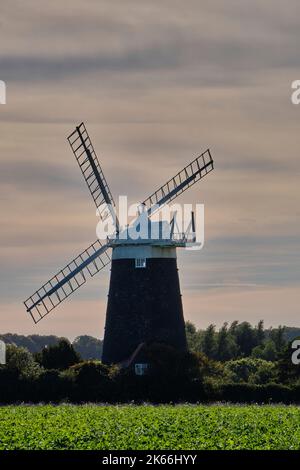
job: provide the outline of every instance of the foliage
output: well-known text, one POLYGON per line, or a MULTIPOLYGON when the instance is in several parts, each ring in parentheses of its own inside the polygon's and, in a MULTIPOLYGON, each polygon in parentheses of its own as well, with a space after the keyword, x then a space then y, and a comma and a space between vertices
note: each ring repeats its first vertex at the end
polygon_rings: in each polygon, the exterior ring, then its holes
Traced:
POLYGON ((109 367, 103 364, 99 361, 87 361, 72 366, 69 370, 69 376, 73 378, 75 385, 73 395, 73 399, 76 401, 109 401, 113 396, 113 374, 109 367))
POLYGON ((214 397, 215 401, 219 401, 235 403, 257 403, 261 404, 272 403, 284 403, 288 404, 295 403, 299 403, 299 397, 300 387, 291 387, 280 384, 276 384, 270 383, 262 385, 259 385, 247 383, 224 383, 212 390, 211 398, 214 397))
MULTIPOLYGON (((215 331, 216 346, 220 349, 215 359, 222 360, 230 360, 241 356, 241 352, 237 350, 236 335, 239 323, 234 321, 230 326, 225 323, 219 331, 215 331), (226 337, 225 345, 225 351, 222 345, 224 338, 219 338, 221 346, 218 345, 218 337, 219 333, 226 337), (226 350, 229 341, 230 345, 229 354, 226 350), (226 334, 222 330, 225 326, 226 334)), ((0 335, 0 340, 2 340, 7 344, 13 344, 17 346, 26 348, 29 352, 34 353, 40 352, 44 348, 57 344, 62 338, 52 335, 31 335, 27 336, 9 333, 0 335)), ((294 338, 300 335, 300 328, 288 327, 281 327, 273 329, 264 329, 263 321, 260 321, 255 328, 251 327, 254 331, 257 337, 257 345, 263 345, 269 338, 275 343, 277 351, 282 349, 283 343, 286 344, 294 338)), ((72 344, 83 360, 96 359, 101 359, 103 341, 87 335, 76 337, 72 344)), ((190 351, 203 352, 203 339, 205 331, 196 329, 192 323, 186 321, 186 333, 190 351)))
POLYGON ((212 359, 224 362, 229 360, 252 356, 252 357, 264 359, 270 361, 276 361, 287 344, 286 335, 287 327, 279 327, 275 329, 265 329, 262 319, 254 328, 247 322, 242 322, 234 321, 230 326, 225 322, 221 328, 217 332, 215 325, 209 325, 206 330, 202 331, 196 329, 194 325, 189 322, 186 325, 186 332, 189 349, 194 352, 202 352, 212 359))
POLYGON ((6 334, 0 335, 0 340, 3 340, 7 344, 13 344, 18 347, 26 348, 29 352, 33 353, 40 352, 44 347, 52 345, 57 344, 60 339, 56 336, 52 335, 31 335, 27 336, 15 334, 8 333, 6 334))
POLYGON ((198 352, 202 350, 201 347, 201 342, 202 332, 197 330, 194 324, 188 321, 185 324, 185 328, 187 341, 189 348, 190 351, 198 352))
POLYGON ((108 450, 160 450, 236 450, 243 449, 260 450, 300 450, 300 411, 299 407, 269 406, 193 406, 189 405, 171 406, 97 406, 93 405, 75 406, 65 405, 56 407, 49 405, 47 406, 13 406, 0 408, 0 449, 55 450, 69 449, 108 450))
POLYGON ((300 399, 300 367, 291 363, 292 348, 284 339, 285 330, 281 328, 265 330, 262 321, 254 328, 246 322, 240 324, 236 321, 229 325, 225 323, 218 332, 213 324, 204 331, 198 331, 192 323, 186 323, 187 335, 190 351, 180 352, 164 344, 149 344, 145 346, 138 361, 151 363, 146 376, 135 376, 134 363, 124 369, 114 366, 106 366, 98 360, 88 360, 82 361, 75 349, 76 345, 84 351, 99 349, 99 344, 86 337, 78 337, 72 345, 68 340, 63 339, 33 355, 27 349, 10 344, 7 348, 7 364, 0 367, 0 403, 6 404, 20 402, 51 402, 58 403, 65 400, 75 403, 92 402, 99 403, 108 402, 113 403, 134 401, 138 403, 146 401, 154 403, 209 402, 226 400, 234 402, 272 402, 298 403, 300 399))
MULTIPOLYGON (((0 335, 0 340, 3 340, 7 344, 13 344, 19 347, 23 347, 32 353, 38 353, 44 348, 57 344, 62 338, 52 335, 31 335, 27 336, 15 334, 8 333, 0 335)), ((103 341, 88 335, 84 335, 76 338, 72 343, 75 349, 83 359, 101 359, 103 341)))
POLYGON ((275 344, 273 340, 268 340, 264 343, 259 345, 254 348, 253 349, 251 355, 252 357, 264 359, 268 361, 274 361, 277 359, 278 355, 275 344))
POLYGON ((207 357, 212 358, 212 359, 216 357, 216 338, 215 325, 211 324, 210 324, 205 331, 203 335, 202 347, 202 351, 207 357))
POLYGON ((80 356, 82 359, 87 360, 96 359, 100 360, 102 356, 102 348, 103 342, 100 340, 87 335, 83 335, 76 338, 75 339, 72 344, 75 350, 80 356))
POLYGON ((54 369, 63 370, 79 362, 80 362, 80 357, 71 344, 67 339, 61 339, 58 344, 48 347, 43 348, 43 350, 35 355, 37 361, 46 369, 54 369))
POLYGON ((224 367, 224 377, 230 382, 237 383, 241 383, 243 382, 261 385, 261 384, 272 383, 276 380, 276 368, 274 364, 270 362, 266 361, 262 359, 246 358, 236 360, 228 361, 224 367))
POLYGON ((6 356, 7 368, 10 372, 15 373, 16 376, 24 378, 36 378, 40 374, 42 370, 40 366, 34 360, 33 356, 29 353, 27 349, 21 347, 19 348, 14 345, 7 345, 6 356))

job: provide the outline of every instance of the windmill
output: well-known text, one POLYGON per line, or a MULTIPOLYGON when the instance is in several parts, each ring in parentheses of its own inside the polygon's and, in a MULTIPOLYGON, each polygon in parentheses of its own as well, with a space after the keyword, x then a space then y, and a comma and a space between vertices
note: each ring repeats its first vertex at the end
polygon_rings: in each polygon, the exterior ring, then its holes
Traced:
MULTIPOLYGON (((208 149, 142 202, 142 214, 152 230, 156 226, 159 236, 154 239, 148 236, 133 239, 130 235, 130 227, 120 227, 116 212, 116 206, 85 125, 81 123, 68 138, 71 147, 100 215, 103 219, 109 215, 113 221, 115 234, 102 243, 98 239, 69 263, 31 296, 24 303, 34 322, 38 322, 86 282, 88 278, 92 277, 111 262, 111 272, 107 308, 102 361, 109 364, 125 362, 141 344, 152 342, 163 342, 181 350, 186 350, 186 341, 176 256, 176 248, 186 246, 195 243, 193 213, 191 218, 192 238, 186 233, 175 233, 175 217, 169 222, 153 222, 153 215, 213 170, 213 160, 208 149), (167 223, 168 235, 164 235, 164 228, 167 223)), ((140 222, 140 216, 133 223, 136 227, 140 222)))

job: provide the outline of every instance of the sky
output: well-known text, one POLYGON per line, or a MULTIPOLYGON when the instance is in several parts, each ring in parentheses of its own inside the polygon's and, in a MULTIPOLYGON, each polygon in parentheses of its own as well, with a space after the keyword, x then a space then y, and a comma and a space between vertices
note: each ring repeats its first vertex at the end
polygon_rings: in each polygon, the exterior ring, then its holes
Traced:
POLYGON ((0 331, 24 334, 53 334, 71 338, 85 333, 102 338, 109 281, 108 267, 35 326, 24 308, 23 301, 96 239, 96 216, 93 202, 66 139, 78 123, 85 122, 114 197, 127 194, 131 202, 143 200, 209 146, 216 167, 210 175, 183 195, 178 202, 205 203, 205 245, 201 251, 177 250, 185 319, 204 329, 212 322, 219 327, 226 321, 248 321, 253 324, 264 318, 265 326, 278 325, 300 326, 299 309, 300 278, 299 137, 300 106, 291 103, 291 83, 300 78, 300 10, 298 0, 253 0, 249 1, 179 0, 74 0, 70 1, 4 0, 1 4, 0 31, 0 77, 7 85, 7 103, 0 106, 0 208, 1 212, 0 251, 0 331))

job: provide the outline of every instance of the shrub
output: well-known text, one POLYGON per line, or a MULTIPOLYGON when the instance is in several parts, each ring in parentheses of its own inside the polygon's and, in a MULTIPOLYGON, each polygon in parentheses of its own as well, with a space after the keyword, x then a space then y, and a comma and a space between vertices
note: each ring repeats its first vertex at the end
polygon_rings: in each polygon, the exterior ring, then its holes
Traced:
POLYGON ((215 390, 215 399, 232 402, 241 403, 292 403, 295 399, 295 390, 286 386, 278 384, 257 385, 249 384, 226 384, 222 386, 217 390, 215 390))
POLYGON ((264 384, 275 381, 277 371, 276 370, 276 366, 275 364, 265 360, 256 358, 242 358, 244 359, 233 360, 226 362, 224 368, 224 376, 225 380, 235 383, 243 383, 264 384))
POLYGON ((74 383, 73 394, 73 398, 77 401, 83 402, 86 401, 92 401, 96 402, 103 401, 111 401, 115 399, 115 394, 114 373, 110 368, 99 361, 86 361, 70 367, 69 372, 69 377, 71 377, 74 383))
POLYGON ((80 362, 80 357, 71 344, 67 339, 62 339, 57 344, 47 347, 43 348, 43 350, 35 355, 36 360, 46 369, 53 369, 64 370, 73 365, 80 362))

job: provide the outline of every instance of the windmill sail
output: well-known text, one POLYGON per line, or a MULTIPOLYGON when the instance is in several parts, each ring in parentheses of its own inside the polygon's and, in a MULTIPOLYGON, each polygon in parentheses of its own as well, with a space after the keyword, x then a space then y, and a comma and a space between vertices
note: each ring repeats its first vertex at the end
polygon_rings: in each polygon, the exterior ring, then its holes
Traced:
POLYGON ((189 188, 213 170, 213 160, 209 149, 204 152, 183 169, 146 199, 142 203, 150 216, 155 212, 189 188))
POLYGON ((73 131, 68 138, 69 143, 81 170, 97 208, 99 209, 99 215, 104 217, 106 214, 105 204, 110 213, 116 227, 116 231, 118 232, 118 220, 116 216, 115 203, 100 165, 89 135, 83 122, 73 131))
POLYGON ((31 315, 35 323, 39 321, 64 300, 85 283, 88 278, 93 276, 107 265, 110 261, 110 257, 107 252, 109 245, 104 245, 98 240, 90 246, 53 277, 24 302, 27 310, 31 315))

